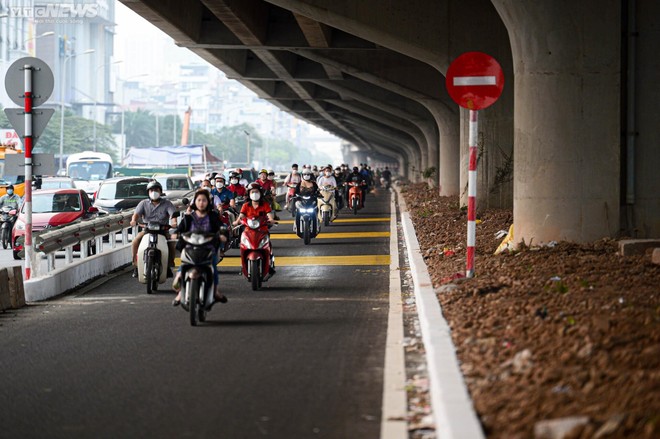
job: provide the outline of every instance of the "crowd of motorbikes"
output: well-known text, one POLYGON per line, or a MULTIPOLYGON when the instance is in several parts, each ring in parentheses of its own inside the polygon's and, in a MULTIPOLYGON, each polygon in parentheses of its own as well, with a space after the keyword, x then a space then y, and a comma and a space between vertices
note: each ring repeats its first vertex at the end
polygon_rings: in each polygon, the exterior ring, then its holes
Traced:
MULTIPOLYGON (((289 211, 294 220, 294 231, 306 245, 321 232, 321 226, 328 227, 337 216, 339 211, 345 207, 355 214, 364 206, 363 197, 368 188, 367 184, 350 182, 340 187, 327 186, 319 188, 319 194, 307 195, 293 194, 293 188, 289 187, 289 211)), ((185 244, 181 252, 181 274, 182 308, 189 313, 191 325, 195 326, 200 322, 204 322, 214 302, 214 284, 213 249, 208 245, 213 239, 213 234, 184 233, 181 237, 185 244)), ((250 284, 252 290, 258 290, 275 272, 275 260, 271 246, 269 229, 272 225, 265 227, 265 217, 246 218, 236 226, 223 229, 227 240, 221 250, 240 249, 241 273, 250 284)), ((137 260, 138 281, 146 285, 148 295, 157 290, 159 285, 167 281, 168 241, 168 227, 155 223, 141 225, 146 232, 138 247, 137 260)), ((246 201, 245 197, 235 197, 236 206, 225 213, 237 218, 242 205, 246 201)), ((272 203, 275 197, 267 191, 264 197, 272 203)), ((184 207, 190 200, 183 199, 184 207)))

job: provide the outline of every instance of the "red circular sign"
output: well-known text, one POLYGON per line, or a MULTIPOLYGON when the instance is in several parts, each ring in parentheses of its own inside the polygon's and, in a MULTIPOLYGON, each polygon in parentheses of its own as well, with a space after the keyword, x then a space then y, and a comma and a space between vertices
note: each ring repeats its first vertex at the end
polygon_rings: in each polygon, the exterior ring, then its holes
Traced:
POLYGON ((496 102, 502 92, 504 84, 504 75, 500 65, 493 57, 481 52, 466 52, 454 60, 448 68, 446 76, 446 88, 451 98, 460 106, 472 110, 478 110, 486 108, 496 102))

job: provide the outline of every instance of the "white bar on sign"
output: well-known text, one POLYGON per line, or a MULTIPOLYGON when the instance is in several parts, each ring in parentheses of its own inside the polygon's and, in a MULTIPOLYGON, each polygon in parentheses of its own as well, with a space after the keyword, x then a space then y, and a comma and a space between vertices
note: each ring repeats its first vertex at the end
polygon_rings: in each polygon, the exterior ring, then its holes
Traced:
POLYGON ((453 82, 453 86, 469 86, 492 85, 496 85, 496 76, 462 76, 460 77, 454 77, 453 82))

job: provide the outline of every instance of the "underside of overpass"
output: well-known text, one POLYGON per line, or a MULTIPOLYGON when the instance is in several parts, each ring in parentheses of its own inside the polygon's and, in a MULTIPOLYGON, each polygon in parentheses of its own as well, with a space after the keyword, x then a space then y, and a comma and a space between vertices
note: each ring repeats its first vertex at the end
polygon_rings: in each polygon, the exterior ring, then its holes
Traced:
POLYGON ((188 48, 274 105, 342 138, 345 161, 387 156, 399 164, 399 174, 418 182, 424 169, 437 168, 432 181, 442 195, 459 195, 465 203, 467 183, 467 113, 451 101, 444 88, 444 74, 452 60, 464 52, 478 50, 494 56, 502 65, 506 80, 504 93, 495 105, 479 113, 478 207, 514 207, 515 240, 539 243, 554 240, 587 241, 624 234, 642 237, 660 237, 660 186, 658 180, 660 128, 653 120, 653 104, 660 98, 657 83, 660 75, 653 47, 660 43, 660 5, 652 0, 593 0, 541 2, 530 0, 190 0, 120 0, 169 35, 180 46, 188 48))

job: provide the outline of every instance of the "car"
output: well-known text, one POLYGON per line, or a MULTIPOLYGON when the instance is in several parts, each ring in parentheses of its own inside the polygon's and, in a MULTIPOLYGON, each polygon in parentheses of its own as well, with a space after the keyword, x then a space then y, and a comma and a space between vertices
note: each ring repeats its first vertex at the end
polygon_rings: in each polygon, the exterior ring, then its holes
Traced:
POLYGON ((116 177, 107 179, 100 183, 99 188, 94 197, 93 205, 98 208, 101 213, 115 213, 136 207, 140 202, 148 197, 147 184, 153 180, 146 177, 116 177))
POLYGON ((190 194, 194 189, 193 181, 187 174, 168 174, 166 175, 155 175, 154 179, 158 181, 162 186, 166 197, 171 200, 184 197, 190 194))
POLYGON ((228 185, 229 183, 229 176, 232 172, 236 172, 240 169, 242 171, 242 175, 241 184, 246 185, 257 180, 258 178, 258 171, 256 170, 245 167, 243 168, 237 167, 235 168, 228 168, 223 171, 223 174, 226 179, 228 185))
POLYGON ((45 177, 41 179, 41 183, 40 190, 55 189, 71 188, 75 188, 74 179, 67 177, 45 177))
MULTIPOLYGON (((66 225, 79 221, 94 218, 98 215, 98 209, 93 206, 86 192, 81 189, 70 188, 66 189, 40 190, 32 193, 32 231, 36 232, 49 228, 66 225)), ((12 247, 14 259, 21 259, 26 230, 25 203, 23 203, 12 232, 12 247)))

